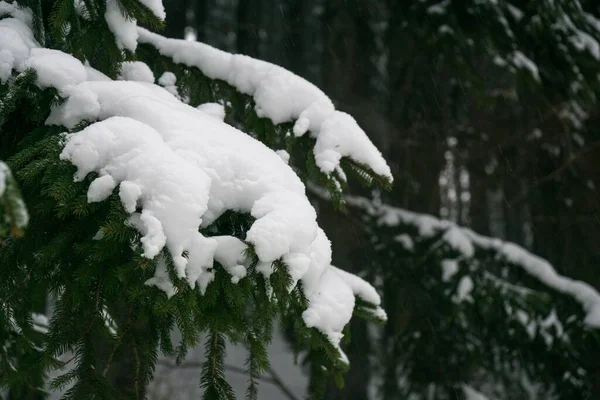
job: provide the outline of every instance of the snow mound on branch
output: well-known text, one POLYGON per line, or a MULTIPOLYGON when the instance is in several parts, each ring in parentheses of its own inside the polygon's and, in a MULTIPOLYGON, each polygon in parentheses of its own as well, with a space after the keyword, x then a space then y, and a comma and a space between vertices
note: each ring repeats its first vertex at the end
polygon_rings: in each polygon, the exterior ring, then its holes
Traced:
POLYGON ((60 88, 61 91, 68 90, 75 85, 87 79, 87 69, 74 57, 57 50, 42 48, 32 48, 29 57, 24 63, 24 67, 36 69, 37 75, 37 84, 42 88, 51 87, 60 88))
MULTIPOLYGON (((221 104, 215 103, 203 103, 196 108, 215 118, 221 121, 224 121, 226 115, 225 108, 221 104)), ((168 87, 164 88, 171 92, 168 87)))
POLYGON ((314 151, 317 166, 326 174, 332 173, 339 165, 341 157, 349 157, 355 161, 367 165, 377 174, 393 180, 390 170, 382 156, 353 118, 347 114, 336 110, 331 100, 316 86, 287 70, 279 66, 243 55, 234 55, 217 49, 202 43, 167 38, 138 27, 139 42, 151 44, 163 55, 172 58, 175 62, 198 68, 206 77, 222 80, 237 88, 240 92, 253 96, 256 106, 256 111, 259 116, 268 118, 276 124, 295 120, 294 131, 295 136, 302 136, 309 130, 316 140, 314 151))
MULTIPOLYGON (((93 123, 81 131, 65 134, 63 150, 59 157, 77 166, 74 181, 80 181, 93 171, 99 175, 88 187, 88 202, 103 201, 117 190, 123 207, 131 215, 126 222, 142 233, 141 245, 144 257, 157 259, 156 275, 145 284, 157 286, 170 297, 177 293, 168 275, 163 250, 169 250, 177 276, 203 292, 214 277, 213 264, 216 260, 228 271, 234 284, 246 276, 245 251, 248 243, 252 244, 262 266, 260 270, 266 277, 274 269, 264 267, 277 260, 283 260, 293 280, 293 288, 299 280, 310 304, 303 314, 304 323, 323 332, 338 347, 342 329, 349 322, 354 306, 354 296, 358 296, 376 306, 380 304, 379 296, 368 283, 331 266, 331 249, 329 240, 316 222, 316 213, 306 196, 304 184, 280 156, 263 144, 208 113, 207 106, 197 109, 185 104, 162 87, 147 82, 114 81, 69 55, 55 50, 41 49, 33 39, 27 21, 7 18, 0 21, 0 27, 7 36, 0 36, 0 50, 6 59, 12 58, 10 70, 22 71, 28 67, 37 70, 39 88, 55 87, 66 101, 53 108, 46 122, 72 129, 85 120, 93 123), (244 242, 232 237, 206 237, 199 232, 199 228, 208 226, 227 210, 250 213, 255 219, 244 242), (5 37, 14 38, 15 42, 6 41, 5 37)), ((138 64, 126 64, 125 71, 132 65, 136 76, 145 69, 138 64)), ((241 73, 246 67, 253 76, 253 63, 236 70, 241 73)), ((0 11, 8 6, 0 1, 0 11)))
POLYGON ((117 0, 106 0, 106 8, 104 17, 109 28, 115 37, 115 41, 118 47, 123 50, 124 49, 134 51, 137 47, 138 34, 137 31, 137 22, 132 19, 127 19, 122 13, 117 0))
POLYGON ((402 224, 414 226, 422 237, 431 237, 442 234, 442 240, 465 257, 471 257, 476 248, 493 250, 506 261, 523 269, 530 275, 549 287, 572 297, 580 303, 586 313, 585 323, 590 326, 600 328, 600 293, 587 283, 559 275, 548 261, 529 252, 520 246, 516 244, 480 235, 469 229, 457 225, 451 221, 438 219, 430 215, 416 213, 386 205, 376 205, 368 199, 347 196, 346 201, 350 204, 365 209, 372 215, 376 216, 380 225, 392 227, 402 224))
MULTIPOLYGON (((114 35, 116 44, 120 49, 124 49, 132 51, 136 50, 138 41, 137 22, 135 19, 127 18, 123 14, 118 0, 107 0, 104 18, 110 30, 114 35)), ((137 0, 143 5, 149 9, 153 14, 161 20, 164 20, 166 16, 162 0, 137 0)), ((81 9, 81 5, 77 8, 81 9)))
POLYGON ((38 46, 29 27, 31 23, 31 13, 27 10, 22 10, 15 5, 0 1, 0 16, 10 15, 13 17, 0 19, 0 83, 5 83, 11 75, 12 70, 22 71, 24 68, 23 62, 29 57, 30 49, 38 46))
POLYGON ((466 384, 462 385, 463 392, 465 396, 465 400, 489 400, 489 398, 480 392, 476 390, 472 387, 466 384))
MULTIPOLYGON (((199 110, 182 103, 164 89, 150 83, 120 82, 83 82, 72 89, 66 101, 51 113, 47 123, 56 123, 72 128, 83 120, 102 120, 68 136, 61 158, 74 164, 78 169, 75 179, 79 181, 92 171, 101 175, 89 185, 88 201, 102 201, 117 188, 125 209, 132 214, 129 222, 143 234, 142 243, 145 257, 154 258, 165 245, 171 254, 178 276, 186 279, 193 288, 197 282, 202 292, 214 278, 213 259, 221 260, 235 283, 244 277, 246 270, 239 261, 245 247, 231 246, 230 241, 205 237, 197 230, 210 224, 226 210, 249 212, 256 220, 247 233, 246 241, 252 244, 261 262, 269 263, 283 258, 295 283, 301 280, 310 305, 303 315, 307 324, 324 332, 336 346, 341 338, 341 331, 352 315, 355 292, 378 306, 379 298, 366 282, 351 280, 329 266, 331 254, 329 241, 316 224, 316 214, 305 195, 302 183, 290 167, 273 151, 244 133, 199 110), (237 254, 227 256, 219 243, 237 254)), ((172 296, 172 288, 161 279, 165 272, 160 270, 155 282, 172 296)))
POLYGON ((129 61, 127 62, 123 62, 121 66, 121 71, 119 75, 119 80, 136 81, 151 83, 154 83, 155 79, 154 75, 148 65, 142 62, 136 61, 129 61))
POLYGON ((139 0, 139 2, 146 6, 146 7, 152 11, 155 16, 162 20, 164 20, 166 16, 165 10, 161 0, 139 0))

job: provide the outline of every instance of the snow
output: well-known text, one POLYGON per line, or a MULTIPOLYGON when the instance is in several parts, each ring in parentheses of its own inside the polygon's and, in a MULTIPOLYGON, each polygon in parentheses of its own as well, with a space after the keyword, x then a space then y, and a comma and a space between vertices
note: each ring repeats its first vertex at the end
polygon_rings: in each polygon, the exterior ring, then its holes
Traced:
POLYGON ((222 104, 214 103, 205 103, 198 106, 197 109, 216 119, 223 122, 226 115, 225 109, 222 104))
POLYGON ((600 45, 594 37, 587 33, 576 29, 575 31, 575 35, 569 38, 570 42, 580 51, 587 50, 590 54, 595 60, 600 61, 600 45))
POLYGON ((231 280, 234 284, 246 276, 246 267, 247 261, 244 252, 247 247, 244 242, 232 236, 217 236, 212 238, 217 241, 217 247, 215 252, 214 259, 221 264, 232 277, 231 280))
POLYGON ((38 46, 31 31, 28 26, 31 22, 30 12, 25 12, 13 5, 0 0, 0 15, 21 15, 23 19, 9 18, 0 19, 0 82, 5 83, 11 75, 11 70, 15 69, 21 73, 24 69, 24 62, 29 57, 30 49, 38 46))
POLYGON ((169 277, 166 262, 163 256, 159 256, 157 259, 157 263, 155 271, 154 277, 149 279, 144 284, 150 286, 155 286, 166 294, 169 299, 177 293, 177 289, 176 288, 171 281, 169 277))
POLYGON ((87 61, 84 65, 87 75, 87 79, 85 80, 92 81, 107 81, 111 80, 110 78, 101 72, 90 66, 88 62, 87 61))
MULTIPOLYGON (((159 85, 164 87, 167 91, 177 97, 178 97, 178 89, 176 85, 176 80, 177 82, 176 76, 171 72, 166 71, 162 74, 158 81, 159 85)), ((224 115, 224 110, 223 113, 224 115)))
POLYGON ((142 62, 136 61, 129 61, 127 62, 123 62, 121 66, 121 71, 118 79, 122 80, 135 81, 145 82, 150 83, 154 83, 155 79, 154 75, 148 65, 142 62))
POLYGON ((47 316, 46 315, 37 313, 32 313, 31 315, 33 323, 33 329, 37 332, 39 332, 44 334, 48 333, 48 325, 49 325, 47 316))
POLYGON ((452 226, 448 229, 447 229, 442 238, 450 247, 456 250, 466 257, 472 257, 474 253, 474 248, 471 242, 461 231, 457 226, 452 226))
POLYGON ((167 71, 162 74, 158 81, 159 85, 164 86, 162 87, 173 86, 176 84, 176 77, 174 73, 170 72, 167 71))
POLYGON ((316 140, 314 151, 317 166, 326 174, 332 173, 339 164, 341 157, 347 157, 367 165, 376 173, 392 180, 391 172, 381 154, 350 115, 336 110, 331 100, 316 86, 279 66, 242 55, 234 55, 198 42, 165 38, 139 27, 139 42, 154 45, 162 55, 172 58, 174 62, 197 68, 209 78, 222 80, 233 86, 242 93, 253 96, 256 105, 255 110, 259 116, 268 118, 276 124, 295 120, 293 131, 296 136, 303 136, 308 130, 316 140))
POLYGON ((442 261, 441 265, 442 269, 442 281, 447 282, 451 280, 453 276, 457 273, 459 269, 458 262, 455 260, 449 259, 447 259, 442 261))
POLYGON ((465 274, 460 280, 457 289, 455 297, 455 301, 460 303, 461 302, 468 300, 472 301, 471 293, 474 287, 473 281, 471 277, 465 274))
MULTIPOLYGON (((427 237, 432 237, 437 234, 443 234, 442 238, 449 245, 465 255, 477 248, 497 251, 499 257, 520 268, 547 286, 557 291, 570 296, 580 303, 586 313, 584 323, 592 327, 600 327, 600 293, 587 283, 559 275, 549 262, 533 254, 516 244, 480 235, 467 228, 461 227, 449 221, 438 219, 430 215, 414 213, 406 210, 385 205, 375 205, 370 201, 363 198, 349 196, 344 199, 348 204, 363 208, 378 219, 380 225, 392 227, 400 224, 411 225, 416 228, 420 236, 427 237)), ((472 285, 464 282, 463 290, 472 285)))
POLYGON ((588 13, 584 13, 584 17, 588 23, 589 24, 596 30, 596 32, 600 33, 600 20, 598 19, 593 15, 588 13))
POLYGON ((4 162, 0 161, 0 197, 2 197, 3 196, 6 189, 7 184, 7 180, 9 176, 10 172, 10 170, 6 164, 4 162))
POLYGON ((115 322, 105 306, 104 306, 101 312, 102 317, 106 328, 107 328, 109 334, 115 338, 117 337, 117 332, 118 328, 115 322))
POLYGON ((517 50, 511 54, 511 58, 513 63, 517 68, 521 69, 525 69, 529 71, 536 81, 540 82, 539 70, 536 64, 530 59, 521 52, 517 50))
MULTIPOLYGON (((94 180, 91 184, 88 190, 87 197, 89 202, 98 202, 103 200, 109 197, 112 193, 116 186, 116 183, 111 175, 104 175, 94 180)), ((127 202, 123 202, 125 208, 129 211, 130 206, 127 202)), ((135 211, 135 207, 133 207, 133 211, 135 211)))
POLYGON ((450 0, 445 0, 430 6, 426 10, 428 14, 433 15, 443 15, 447 12, 447 8, 450 3, 450 0))
POLYGON ((466 384, 462 385, 463 392, 465 396, 465 400, 490 400, 489 398, 480 392, 476 390, 470 386, 466 384))
POLYGON ((523 18, 524 14, 522 10, 513 5, 509 3, 506 4, 508 10, 512 16, 516 21, 519 21, 523 18))
POLYGON ((165 10, 161 0, 137 0, 153 12, 153 14, 161 20, 164 20, 166 16, 165 10))
POLYGON ((468 234, 475 244, 485 248, 491 248, 496 250, 505 257, 507 261, 522 267, 528 273, 546 285, 558 291, 571 296, 581 303, 587 314, 584 322, 593 327, 600 327, 600 294, 591 286, 584 282, 578 281, 559 275, 547 261, 528 252, 518 245, 484 237, 471 231, 467 230, 468 234))
POLYGON ((534 339, 536 334, 536 329, 537 327, 534 320, 523 310, 516 310, 516 318, 519 323, 524 327, 527 333, 531 339, 534 339))
MULTIPOLYGON (((343 327, 350 321, 356 295, 374 305, 376 314, 385 317, 376 291, 366 281, 331 266, 331 245, 316 221, 316 213, 306 196, 304 186, 296 174, 276 152, 215 116, 216 105, 194 108, 182 102, 167 90, 150 82, 155 79, 142 63, 123 64, 122 78, 131 80, 114 81, 69 55, 56 50, 39 49, 25 23, 9 17, 0 22, 7 36, 0 36, 0 51, 12 56, 10 68, 21 72, 27 65, 38 72, 38 87, 55 87, 65 100, 53 106, 45 124, 74 129, 84 120, 92 123, 82 130, 63 134, 60 159, 72 163, 77 169, 73 180, 81 181, 92 172, 99 174, 88 187, 88 202, 102 202, 117 190, 124 209, 130 216, 125 223, 140 231, 142 256, 156 260, 155 275, 144 284, 160 288, 169 298, 177 293, 169 277, 165 251, 170 253, 175 275, 203 293, 214 278, 214 260, 224 266, 235 284, 246 276, 245 249, 251 243, 259 259, 257 270, 268 278, 275 260, 284 260, 295 283, 299 280, 310 305, 302 314, 306 324, 323 332, 338 349, 343 327), (244 241, 231 237, 205 237, 198 229, 208 226, 227 210, 251 214, 255 219, 244 241)), ((253 93, 261 114, 280 122, 294 118, 307 118, 311 129, 320 134, 315 147, 316 155, 333 170, 342 155, 351 155, 358 161, 368 163, 377 172, 389 175, 389 169, 380 154, 351 117, 336 111, 328 98, 314 86, 279 67, 243 56, 234 56, 199 44, 206 51, 184 53, 190 58, 228 75, 228 79, 243 91, 253 93), (318 107, 324 101, 326 113, 318 107)), ((135 21, 125 21, 114 0, 108 0, 105 18, 123 48, 135 49, 135 21)), ((142 37, 167 43, 167 50, 172 42, 141 29, 142 37)), ((160 80, 167 85, 176 82, 170 75, 163 75, 160 80)))
POLYGON ((402 244, 403 248, 409 251, 413 251, 414 249, 414 243, 411 237, 407 234, 400 234, 395 237, 394 240, 402 244))
POLYGON ((85 20, 89 20, 90 19, 90 15, 85 4, 84 0, 75 0, 74 3, 75 11, 77 15, 81 17, 85 20))
POLYGON ((441 34, 453 34, 454 32, 454 30, 449 26, 445 24, 443 25, 442 25, 438 28, 438 32, 441 34))
POLYGON ((285 150, 277 150, 276 153, 287 165, 289 162, 290 156, 288 152, 285 150))
POLYGON ((19 7, 16 3, 9 3, 5 1, 0 1, 0 16, 5 15, 9 15, 17 20, 21 21, 27 26, 31 26, 33 19, 33 15, 29 9, 24 7, 23 8, 19 7))
POLYGON ((549 347, 553 344, 554 340, 554 336, 558 337, 562 337, 564 333, 564 328, 558 318, 554 309, 550 313, 539 325, 543 329, 540 329, 540 333, 549 347), (551 327, 555 331, 555 335, 550 334, 548 331, 551 327))
POLYGON ((32 48, 29 57, 24 63, 24 67, 36 69, 37 74, 37 85, 42 88, 51 87, 55 87, 64 90, 69 90, 73 85, 87 80, 87 73, 86 69, 81 62, 72 56, 57 50, 41 48, 32 48))
MULTIPOLYGON (((9 221, 14 227, 19 228, 23 228, 28 225, 29 219, 29 215, 26 207, 23 201, 20 197, 15 198, 11 199, 13 204, 11 219, 9 221)), ((0 201, 7 190, 8 181, 12 176, 11 172, 9 168, 4 162, 0 161, 0 201)))
POLYGON ((138 34, 137 29, 137 22, 134 20, 125 18, 121 11, 117 0, 106 0, 106 9, 104 17, 110 30, 115 37, 115 42, 120 49, 124 49, 132 51, 135 51, 137 47, 138 34))

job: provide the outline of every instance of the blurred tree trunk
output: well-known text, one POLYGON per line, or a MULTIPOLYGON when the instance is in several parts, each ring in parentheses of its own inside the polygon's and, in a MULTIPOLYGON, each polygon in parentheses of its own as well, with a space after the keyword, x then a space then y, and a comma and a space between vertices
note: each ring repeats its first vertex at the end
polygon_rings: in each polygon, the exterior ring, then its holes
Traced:
MULTIPOLYGON (((375 34, 370 27, 373 20, 380 17, 374 13, 373 0, 326 1, 322 18, 323 30, 323 90, 332 97, 338 109, 351 113, 372 139, 377 143, 377 138, 386 135, 384 122, 374 123, 377 119, 384 118, 373 101, 375 89, 373 84, 378 75, 373 63, 377 49, 374 42, 375 34)), ((351 343, 344 349, 350 361, 350 369, 346 375, 344 388, 339 389, 331 382, 324 397, 333 400, 366 400, 373 369, 369 357, 372 340, 369 336, 366 323, 357 319, 351 322, 350 329, 351 343)), ((361 262, 360 257, 355 251, 369 240, 361 230, 360 221, 353 221, 346 216, 341 215, 328 204, 321 208, 319 215, 324 229, 334 244, 336 240, 345 245, 334 247, 334 264, 346 270, 357 272, 363 271, 367 261, 361 262)), ((355 183, 351 187, 355 194, 362 193, 355 183)))
POLYGON ((194 27, 196 32, 198 42, 199 41, 206 42, 206 23, 208 15, 207 4, 208 0, 195 0, 193 3, 192 13, 193 18, 190 22, 190 26, 194 27))
POLYGON ((165 28, 162 34, 168 37, 184 39, 185 29, 187 25, 187 14, 189 7, 188 0, 164 0, 163 4, 166 10, 167 10, 165 24, 165 28))
POLYGON ((246 55, 253 57, 259 57, 260 38, 259 33, 261 26, 262 18, 260 2, 253 2, 241 0, 238 2, 237 15, 237 52, 246 55))

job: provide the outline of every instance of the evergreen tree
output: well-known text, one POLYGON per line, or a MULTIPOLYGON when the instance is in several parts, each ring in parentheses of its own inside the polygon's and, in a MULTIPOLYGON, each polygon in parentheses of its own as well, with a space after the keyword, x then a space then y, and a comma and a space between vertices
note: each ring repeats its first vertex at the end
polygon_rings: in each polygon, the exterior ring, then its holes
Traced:
POLYGON ((406 398, 467 399, 474 393, 496 398, 526 399, 531 398, 594 399, 594 374, 600 349, 600 294, 591 285, 559 275, 547 261, 532 254, 516 244, 484 236, 449 221, 385 205, 378 200, 350 197, 348 201, 352 215, 362 214, 365 224, 364 240, 368 243, 357 251, 369 253, 367 276, 377 281, 390 320, 375 336, 376 352, 383 360, 376 372, 380 379, 379 392, 384 399, 406 398))
POLYGON ((318 398, 328 374, 341 384, 347 361, 339 344, 352 313, 380 322, 386 320, 376 291, 364 280, 331 266, 330 242, 317 224, 315 212, 305 195, 302 181, 322 185, 339 201, 349 171, 366 183, 376 181, 388 188, 393 180, 384 160, 351 116, 335 110, 332 102, 316 87, 284 69, 248 57, 232 55, 199 43, 167 39, 146 29, 160 30, 166 16, 160 0, 26 0, 0 3, 0 158, 7 159, 31 212, 27 235, 16 237, 27 220, 17 196, 15 183, 2 164, 2 178, 8 178, 2 206, 12 225, 13 237, 0 245, 0 264, 4 273, 0 286, 0 388, 9 388, 11 398, 42 397, 47 390, 65 390, 64 398, 144 398, 159 352, 183 358, 205 333, 207 361, 199 378, 205 399, 233 399, 233 391, 224 376, 225 339, 248 346, 249 399, 257 398, 257 378, 269 366, 266 351, 276 317, 293 328, 298 349, 307 348, 323 380, 312 385, 318 398), (48 322, 42 314, 49 298, 54 306, 48 322), (181 333, 181 342, 174 344, 170 337, 175 328, 181 333), (45 372, 59 370, 58 377, 46 383, 45 372))

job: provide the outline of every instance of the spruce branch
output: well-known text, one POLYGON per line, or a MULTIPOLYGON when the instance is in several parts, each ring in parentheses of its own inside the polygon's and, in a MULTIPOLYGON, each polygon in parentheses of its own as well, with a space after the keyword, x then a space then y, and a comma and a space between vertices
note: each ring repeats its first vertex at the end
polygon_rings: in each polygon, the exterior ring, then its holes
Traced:
MULTIPOLYGON (((271 384, 277 387, 288 400, 300 400, 288 386, 280 375, 275 370, 273 367, 269 367, 267 371, 267 375, 262 374, 257 377, 258 380, 271 384)), ((171 370, 186 369, 202 369, 206 364, 206 362, 199 362, 187 361, 181 364, 177 364, 166 360, 158 360, 156 364, 171 370)), ((224 364, 224 369, 233 373, 245 375, 248 373, 247 369, 231 364, 224 364)))

